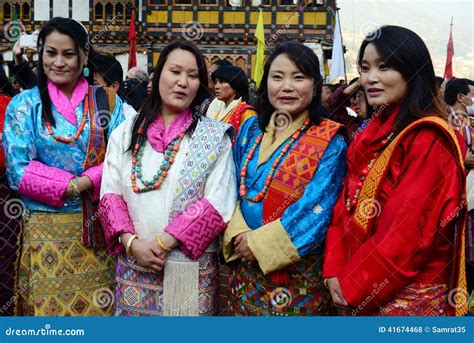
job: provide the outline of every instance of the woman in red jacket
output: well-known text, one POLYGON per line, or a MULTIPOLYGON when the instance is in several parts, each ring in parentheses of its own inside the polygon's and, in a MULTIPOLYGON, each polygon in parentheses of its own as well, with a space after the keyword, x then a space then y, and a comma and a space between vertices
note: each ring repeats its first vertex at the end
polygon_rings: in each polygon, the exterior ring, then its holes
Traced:
POLYGON ((352 314, 393 315, 463 315, 467 309, 467 299, 464 258, 465 179, 462 152, 455 134, 445 119, 445 106, 438 96, 433 67, 428 50, 422 40, 412 31, 398 26, 384 26, 363 41, 359 54, 360 83, 366 94, 369 105, 377 108, 377 114, 360 134, 356 136, 348 151, 347 157, 348 171, 342 193, 336 204, 333 217, 327 236, 323 276, 335 304, 351 310, 352 314))

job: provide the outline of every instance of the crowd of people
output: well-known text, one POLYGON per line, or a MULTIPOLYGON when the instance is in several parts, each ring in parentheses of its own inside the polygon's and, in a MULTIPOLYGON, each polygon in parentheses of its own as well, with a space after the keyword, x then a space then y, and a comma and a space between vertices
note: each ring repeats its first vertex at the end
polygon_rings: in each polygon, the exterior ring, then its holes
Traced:
POLYGON ((466 79, 437 80, 428 50, 418 34, 399 26, 382 26, 376 38, 370 35, 362 42, 357 61, 360 77, 338 87, 323 82, 318 58, 310 48, 296 41, 279 44, 268 52, 259 89, 253 94, 245 71, 225 61, 214 62, 208 70, 202 51, 191 41, 176 41, 164 47, 150 75, 137 67, 125 74, 116 58, 95 52, 84 27, 74 20, 56 17, 45 23, 38 36, 38 65, 32 71, 15 46, 15 77, 23 89, 18 95, 4 72, 0 69, 0 121, 2 148, 0 152, 2 249, 0 277, 2 315, 50 316, 54 315, 183 316, 228 314, 233 316, 392 315, 420 316, 466 315, 474 281, 474 204, 470 196, 474 189, 470 168, 474 168, 473 115, 474 83, 466 79), (15 201, 22 204, 21 215, 12 215, 8 205, 15 201), (219 303, 220 283, 228 287, 225 304, 219 303))

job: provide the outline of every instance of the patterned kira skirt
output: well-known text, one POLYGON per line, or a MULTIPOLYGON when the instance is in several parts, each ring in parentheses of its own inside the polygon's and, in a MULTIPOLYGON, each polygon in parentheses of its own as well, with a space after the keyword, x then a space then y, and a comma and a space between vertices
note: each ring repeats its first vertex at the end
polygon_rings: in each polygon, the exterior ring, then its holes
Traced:
POLYGON ((233 269, 229 278, 229 305, 230 315, 243 316, 305 316, 330 315, 330 295, 322 283, 320 257, 310 256, 295 264, 277 272, 280 276, 276 278, 274 273, 265 276, 258 267, 254 266, 249 267, 245 264, 239 262, 233 269))
POLYGON ((16 314, 30 316, 97 316, 112 315, 113 307, 114 279, 113 261, 104 248, 97 251, 84 247, 81 240, 82 234, 82 214, 69 214, 32 211, 22 223, 21 254, 15 291, 16 299, 16 314))

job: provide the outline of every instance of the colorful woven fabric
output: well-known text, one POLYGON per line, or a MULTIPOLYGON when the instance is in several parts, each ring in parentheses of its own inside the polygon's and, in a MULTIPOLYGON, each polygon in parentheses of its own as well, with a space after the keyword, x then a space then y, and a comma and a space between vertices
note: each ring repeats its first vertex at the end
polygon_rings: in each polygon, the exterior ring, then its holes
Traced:
POLYGON ((18 314, 33 316, 88 316, 111 315, 113 306, 113 262, 104 249, 94 250, 84 247, 81 242, 82 230, 82 214, 67 214, 44 212, 32 212, 22 225, 22 248, 18 280, 15 291, 19 296, 16 310, 18 314))
POLYGON ((282 204, 282 199, 286 200, 284 210, 301 198, 307 184, 311 181, 330 142, 342 126, 335 122, 328 120, 323 120, 320 125, 310 127, 285 158, 282 165, 279 167, 277 172, 271 183, 263 203, 263 211, 264 223, 270 222, 276 219, 275 214, 282 204))
MULTIPOLYGON (((115 93, 109 88, 105 88, 109 106, 109 112, 104 114, 99 112, 95 94, 97 87, 89 87, 88 93, 89 107, 90 137, 86 157, 84 163, 84 171, 92 167, 96 167, 104 161, 106 152, 105 131, 109 128, 104 123, 108 124, 110 120, 112 106, 115 104, 115 93)), ((83 233, 82 238, 83 244, 87 247, 101 248, 105 246, 105 238, 99 220, 95 220, 95 215, 98 211, 98 202, 93 202, 89 195, 85 194, 82 197, 83 214, 83 233)))
POLYGON ((185 211, 188 206, 203 197, 207 178, 213 169, 217 161, 219 156, 225 148, 225 144, 223 144, 225 133, 231 129, 229 125, 206 118, 202 118, 203 125, 198 125, 191 139, 190 151, 179 173, 180 176, 176 188, 170 219, 172 220, 185 211))
POLYGON ((381 307, 374 315, 379 316, 445 316, 448 306, 448 289, 446 285, 432 285, 416 283, 413 283, 404 288, 399 294, 395 296, 393 300, 381 307))
MULTIPOLYGON (((123 255, 119 255, 116 267, 116 277, 115 316, 163 316, 163 273, 154 273, 138 265, 134 259, 123 255)), ((217 309, 219 280, 218 279, 218 260, 217 253, 204 253, 199 260, 199 315, 206 316, 216 315, 217 309)))
POLYGON ((275 284, 271 277, 263 275, 258 267, 249 267, 245 264, 240 264, 230 272, 229 305, 230 315, 243 316, 294 316, 327 315, 329 310, 329 293, 322 283, 321 274, 321 265, 316 256, 308 256, 298 263, 282 270, 289 276, 289 285, 275 284))
POLYGON ((252 116, 257 115, 255 109, 250 105, 242 101, 241 101, 221 120, 224 122, 230 124, 234 127, 235 131, 235 136, 234 134, 233 143, 235 140, 238 132, 243 122, 252 116))

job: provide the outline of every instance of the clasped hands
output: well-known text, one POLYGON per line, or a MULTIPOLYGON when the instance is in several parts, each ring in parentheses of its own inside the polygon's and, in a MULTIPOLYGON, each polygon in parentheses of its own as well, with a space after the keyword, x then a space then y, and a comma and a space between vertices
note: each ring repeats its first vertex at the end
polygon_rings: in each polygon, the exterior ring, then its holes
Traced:
MULTIPOLYGON (((162 271, 165 265, 168 252, 165 251, 158 243, 157 239, 147 240, 134 239, 131 244, 130 248, 130 252, 133 257, 138 263, 139 265, 152 271, 158 273, 162 271)), ((171 235, 166 232, 160 235, 160 239, 163 245, 169 249, 173 249, 179 245, 179 241, 171 235)), ((132 234, 126 233, 121 235, 122 244, 123 244, 125 248, 128 241, 132 234)))

